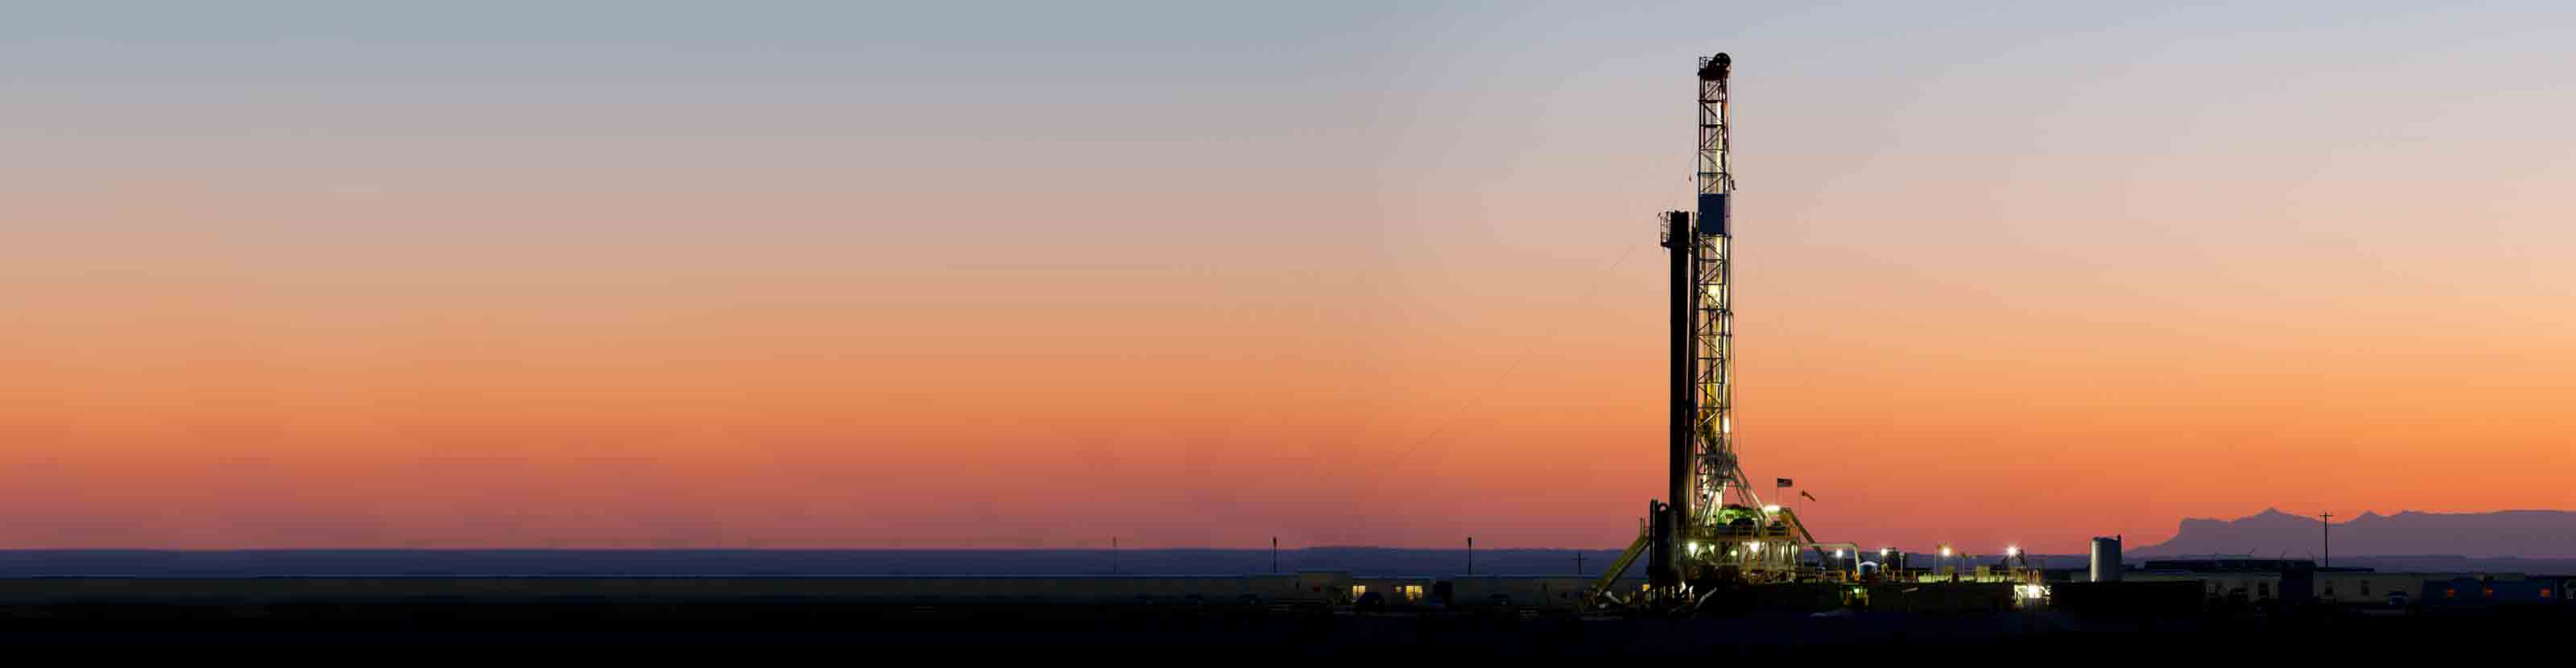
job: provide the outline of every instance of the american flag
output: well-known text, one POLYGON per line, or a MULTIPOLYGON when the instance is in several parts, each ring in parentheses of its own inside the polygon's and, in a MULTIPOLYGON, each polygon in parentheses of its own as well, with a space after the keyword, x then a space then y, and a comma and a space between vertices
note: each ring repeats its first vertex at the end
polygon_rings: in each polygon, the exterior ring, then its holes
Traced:
POLYGON ((1786 478, 1777 478, 1777 486, 1784 488, 1793 486, 1792 479, 1786 478))

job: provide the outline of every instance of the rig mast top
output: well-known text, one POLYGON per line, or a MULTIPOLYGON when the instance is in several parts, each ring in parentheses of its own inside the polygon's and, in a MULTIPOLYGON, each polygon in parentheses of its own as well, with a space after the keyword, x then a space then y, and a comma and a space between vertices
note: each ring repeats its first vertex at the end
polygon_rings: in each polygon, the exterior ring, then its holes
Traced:
POLYGON ((1700 194, 1725 194, 1733 190, 1727 131, 1727 83, 1732 61, 1726 53, 1700 59, 1698 74, 1700 82, 1700 113, 1697 185, 1700 194))

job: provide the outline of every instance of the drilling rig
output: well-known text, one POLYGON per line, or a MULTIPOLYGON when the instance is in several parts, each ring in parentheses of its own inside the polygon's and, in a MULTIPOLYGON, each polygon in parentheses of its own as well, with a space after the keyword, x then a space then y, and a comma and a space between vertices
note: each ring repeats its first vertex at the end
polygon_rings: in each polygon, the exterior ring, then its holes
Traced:
POLYGON ((1804 553, 1819 546, 1791 510, 1765 503, 1746 479, 1737 456, 1734 417, 1735 400, 1730 197, 1734 190, 1729 121, 1730 56, 1722 53, 1698 60, 1696 211, 1668 211, 1661 215, 1661 245, 1668 250, 1671 297, 1669 378, 1668 485, 1666 501, 1651 501, 1637 540, 1595 584, 1588 600, 1594 606, 1655 606, 1693 610, 1713 593, 1731 586, 1836 579, 1845 572, 1827 568, 1828 561, 1806 567, 1804 553), (1641 555, 1647 559, 1647 581, 1642 591, 1616 591, 1616 583, 1641 555))

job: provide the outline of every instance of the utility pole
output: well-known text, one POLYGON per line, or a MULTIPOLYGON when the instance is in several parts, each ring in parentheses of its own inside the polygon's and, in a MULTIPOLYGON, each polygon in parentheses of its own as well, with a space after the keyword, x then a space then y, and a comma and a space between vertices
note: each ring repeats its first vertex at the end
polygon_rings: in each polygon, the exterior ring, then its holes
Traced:
POLYGON ((1586 557, 1578 549, 1573 556, 1576 568, 1575 574, 1579 576, 1587 574, 1583 566, 1586 557))
POLYGON ((1474 539, 1470 535, 1467 539, 1467 550, 1466 554, 1467 570, 1467 574, 1471 575, 1474 573, 1473 568, 1473 557, 1474 539))
POLYGON ((2320 514, 2323 534, 2324 566, 2331 567, 2331 512, 2325 512, 2320 514))
POLYGON ((1271 538, 1271 573, 1278 573, 1278 540, 1275 536, 1271 538))
POLYGON ((1118 537, 1112 536, 1112 556, 1113 574, 1118 574, 1120 570, 1118 558, 1118 537))

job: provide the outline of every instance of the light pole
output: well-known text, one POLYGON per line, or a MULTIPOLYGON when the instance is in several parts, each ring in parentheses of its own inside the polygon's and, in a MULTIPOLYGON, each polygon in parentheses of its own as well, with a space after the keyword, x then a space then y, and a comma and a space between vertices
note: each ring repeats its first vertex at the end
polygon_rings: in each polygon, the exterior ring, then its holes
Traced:
POLYGON ((2331 512, 2321 513, 2321 523, 2323 532, 2324 566, 2331 567, 2331 512))

